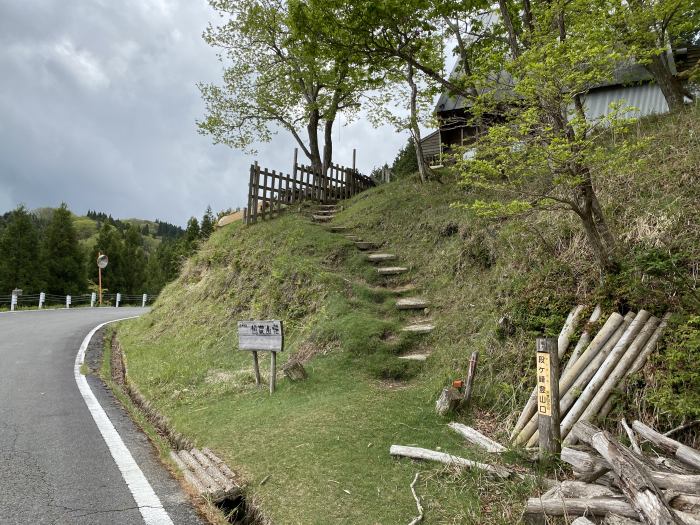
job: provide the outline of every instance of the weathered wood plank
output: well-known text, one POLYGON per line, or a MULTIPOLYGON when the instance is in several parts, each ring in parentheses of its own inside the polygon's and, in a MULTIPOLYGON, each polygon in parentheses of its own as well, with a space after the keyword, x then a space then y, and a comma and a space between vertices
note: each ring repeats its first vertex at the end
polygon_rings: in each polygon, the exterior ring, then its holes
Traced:
POLYGON ((238 330, 239 350, 269 351, 276 352, 283 350, 283 331, 282 322, 278 320, 257 320, 253 321, 238 321, 238 330))

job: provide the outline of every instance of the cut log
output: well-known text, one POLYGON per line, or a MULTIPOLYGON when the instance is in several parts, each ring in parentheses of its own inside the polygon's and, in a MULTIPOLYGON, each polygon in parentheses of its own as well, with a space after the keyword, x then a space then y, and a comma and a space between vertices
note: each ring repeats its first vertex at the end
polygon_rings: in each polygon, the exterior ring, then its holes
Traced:
MULTIPOLYGON (((663 489, 669 489, 684 493, 700 493, 700 475, 692 474, 683 474, 651 470, 650 469, 649 474, 655 485, 663 489)), ((576 472, 583 473, 591 473, 602 468, 612 468, 603 458, 588 452, 567 447, 562 449, 561 457, 562 461, 570 464, 576 472)))
MULTIPOLYGON (((564 396, 581 372, 591 361, 605 345, 608 340, 614 335, 618 328, 623 322, 623 317, 619 314, 613 313, 595 337, 588 347, 572 366, 562 376, 559 382, 559 390, 560 396, 564 396)), ((532 394, 516 426, 517 431, 515 441, 516 444, 525 444, 535 431, 537 427, 536 406, 536 388, 532 394), (521 421, 525 415, 527 416, 520 426, 521 421)))
POLYGON ((646 323, 650 316, 649 312, 641 310, 637 315, 623 335, 590 381, 574 404, 568 412, 561 425, 561 435, 564 440, 564 445, 568 443, 566 438, 569 433, 600 389, 626 351, 628 347, 635 339, 646 323))
MULTIPOLYGON (((614 332, 594 356, 584 354, 577 361, 564 375, 560 381, 560 391, 563 386, 566 390, 565 394, 560 394, 560 416, 565 416, 578 398, 581 392, 590 381, 627 329, 635 317, 635 313, 628 313, 614 332), (578 372, 578 376, 574 378, 573 374, 580 368, 584 360, 589 360, 590 360, 583 369, 578 372)), ((521 438, 532 434, 526 446, 536 446, 538 441, 537 419, 535 415, 521 432, 521 438)))
POLYGON ((409 268, 403 267, 379 267, 376 272, 382 275, 395 275, 407 272, 409 268))
POLYGON ((700 469, 700 452, 679 442, 661 434, 639 421, 634 421, 631 426, 639 435, 670 454, 674 455, 677 459, 699 471, 700 469))
POLYGON ((638 514, 628 502, 621 498, 611 498, 583 498, 549 499, 545 500, 538 498, 529 498, 526 503, 525 514, 530 515, 569 516, 589 515, 604 516, 610 513, 616 514, 631 518, 637 518, 638 514))
POLYGON ((453 411, 458 407, 462 400, 462 397, 459 391, 453 387, 444 387, 436 402, 436 411, 438 415, 443 416, 453 411))
POLYGON ((424 309, 428 307, 430 303, 426 300, 421 298, 413 297, 408 298, 401 298, 396 301, 396 308, 400 310, 419 310, 424 309))
POLYGON ((642 523, 634 519, 629 518, 614 514, 607 514, 601 525, 637 525, 642 523))
POLYGON ((307 379, 308 377, 306 370, 300 362, 295 360, 291 360, 286 363, 282 368, 283 372, 288 379, 292 381, 299 381, 307 379))
POLYGON ((431 332, 435 329, 434 325, 426 323, 419 323, 415 324, 407 325, 400 330, 404 332, 419 334, 426 334, 431 332))
MULTIPOLYGON (((619 383, 616 388, 620 389, 625 379, 641 370, 649 356, 656 348, 657 344, 664 332, 671 314, 669 311, 664 316, 651 337, 646 344, 644 348, 640 353, 619 383)), ((604 419, 611 412, 613 405, 613 396, 609 396, 606 402, 600 411, 598 416, 600 420, 604 419)))
POLYGON ((596 323, 600 318, 602 314, 602 309, 598 304, 594 309, 576 345, 563 370, 566 371, 578 358, 581 352, 590 344, 591 336, 589 327, 594 323, 596 323))
POLYGON ((640 516, 650 524, 661 525, 682 525, 681 521, 676 514, 665 501, 663 495, 647 472, 643 463, 611 436, 608 432, 601 430, 588 422, 582 421, 575 424, 573 432, 577 438, 593 447, 610 465, 617 476, 620 487, 640 516))
POLYGON ((453 466, 479 469, 495 477, 505 479, 510 477, 512 473, 507 469, 503 467, 480 463, 457 456, 424 448, 396 445, 391 445, 390 450, 390 455, 415 459, 435 461, 448 465, 453 466))
POLYGON ((448 427, 459 434, 470 443, 475 445, 491 453, 501 453, 507 450, 503 445, 485 436, 476 430, 460 423, 450 422, 448 427))
MULTIPOLYGON (((570 339, 578 324, 578 318, 584 307, 579 305, 570 312, 559 336, 558 341, 558 350, 559 358, 562 358, 568 347, 570 339)), ((511 434, 511 439, 515 438, 520 432, 525 425, 532 417, 536 411, 537 388, 535 386, 511 434)))
POLYGON ((606 497, 619 498, 623 497, 621 493, 608 487, 579 481, 564 480, 558 488, 556 494, 566 498, 591 498, 606 497))
MULTIPOLYGON (((609 374, 604 380, 597 392, 595 392, 592 398, 580 416, 578 421, 591 421, 596 417, 613 390, 622 379, 629 368, 642 350, 656 328, 659 321, 658 318, 651 316, 629 346, 623 353, 620 359, 609 374)), ((587 390, 591 388, 589 384, 581 395, 582 398, 587 394, 587 390)), ((591 382, 595 381, 595 375, 591 382)), ((613 355, 612 352, 610 358, 612 359, 613 355)), ((607 365, 607 361, 602 366, 607 365)))
POLYGON ((380 262, 394 260, 398 258, 395 254, 385 253, 372 253, 367 256, 367 259, 371 262, 380 262))

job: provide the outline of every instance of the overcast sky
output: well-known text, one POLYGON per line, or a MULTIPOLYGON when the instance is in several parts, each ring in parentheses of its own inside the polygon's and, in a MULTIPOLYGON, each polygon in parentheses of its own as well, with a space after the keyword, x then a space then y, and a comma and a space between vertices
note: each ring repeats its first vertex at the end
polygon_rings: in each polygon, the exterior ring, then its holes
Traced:
MULTIPOLYGON (((0 213, 24 203, 29 207, 56 206, 64 200, 75 213, 83 214, 89 209, 104 211, 118 218, 156 218, 183 225, 191 215, 200 217, 208 204, 216 211, 244 205, 249 164, 256 159, 267 168, 290 171, 294 144, 283 132, 269 144, 261 144, 255 158, 226 147, 212 145, 209 137, 198 135, 194 121, 203 116, 203 105, 195 83, 218 81, 222 71, 214 50, 205 44, 200 36, 209 21, 218 19, 205 0, 0 0, 0 213)), ((348 126, 335 126, 335 162, 351 164, 353 146, 358 149, 358 166, 365 174, 374 166, 390 162, 407 138, 388 127, 376 129, 363 119, 348 126)))

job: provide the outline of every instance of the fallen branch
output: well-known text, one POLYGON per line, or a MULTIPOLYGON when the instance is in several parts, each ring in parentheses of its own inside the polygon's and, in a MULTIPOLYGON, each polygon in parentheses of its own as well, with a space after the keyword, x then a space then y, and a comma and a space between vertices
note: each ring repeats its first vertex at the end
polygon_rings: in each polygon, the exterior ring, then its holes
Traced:
POLYGON ((638 518, 638 514, 627 501, 621 498, 600 497, 602 498, 572 498, 560 499, 562 498, 544 500, 539 498, 530 498, 527 500, 525 514, 543 514, 552 516, 581 515, 590 514, 598 516, 604 516, 608 514, 616 514, 631 518, 638 518))
POLYGON ((512 473, 508 469, 498 466, 480 463, 457 456, 424 448, 396 445, 391 445, 390 450, 390 455, 417 459, 434 461, 453 466, 479 469, 484 471, 491 475, 504 479, 510 477, 512 473))
POLYGON ((643 463, 611 436, 608 432, 604 431, 585 421, 581 421, 574 425, 572 432, 575 437, 593 447, 611 466, 618 478, 618 484, 631 503, 634 508, 649 524, 668 525, 683 525, 676 514, 665 501, 661 492, 655 485, 645 468, 643 463))
POLYGON ((416 493, 415 489, 415 485, 419 478, 420 472, 417 472, 410 486, 411 491, 414 498, 415 499, 418 512, 418 516, 411 521, 408 525, 416 525, 421 522, 422 522, 423 518, 423 508, 421 504, 420 499, 416 493))
POLYGON ((470 443, 480 447, 491 453, 501 453, 506 451, 507 449, 499 443, 485 436, 476 430, 472 428, 462 424, 454 422, 450 422, 448 427, 459 434, 470 443))
POLYGON ((679 426, 669 431, 664 433, 663 435, 667 437, 673 434, 693 427, 699 424, 700 424, 700 420, 695 420, 688 423, 679 426))
POLYGON ((639 421, 634 421, 632 425, 633 429, 641 436, 669 453, 674 455, 680 461, 700 471, 700 452, 692 448, 682 444, 668 437, 661 434, 639 421))
POLYGON ((621 425, 627 434, 634 452, 640 455, 642 455, 641 449, 638 444, 633 431, 629 426, 625 418, 622 418, 621 425))

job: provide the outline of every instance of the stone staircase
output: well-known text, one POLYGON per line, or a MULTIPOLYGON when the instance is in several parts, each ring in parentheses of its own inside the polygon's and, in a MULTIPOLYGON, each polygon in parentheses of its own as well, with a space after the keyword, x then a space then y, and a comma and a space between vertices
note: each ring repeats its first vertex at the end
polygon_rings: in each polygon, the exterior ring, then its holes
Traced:
MULTIPOLYGON (((381 243, 363 240, 361 236, 345 226, 338 226, 329 224, 342 209, 339 205, 319 205, 312 211, 312 218, 314 222, 327 224, 328 230, 334 233, 342 234, 360 250, 367 253, 366 258, 369 263, 377 264, 376 272, 389 280, 380 288, 395 295, 400 295, 416 291, 417 287, 412 283, 397 285, 390 282, 393 277, 409 273, 409 268, 397 264, 398 258, 396 254, 380 251, 381 243), (384 265, 387 263, 394 263, 391 265, 384 265)), ((430 304, 426 299, 419 297, 399 297, 394 304, 398 311, 412 311, 423 315, 430 304)), ((424 317, 420 317, 410 322, 400 330, 405 333, 418 334, 430 334, 435 327, 431 319, 424 317)), ((400 359, 418 361, 425 361, 430 355, 426 353, 415 353, 397 357, 400 359)))

